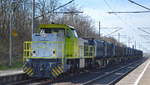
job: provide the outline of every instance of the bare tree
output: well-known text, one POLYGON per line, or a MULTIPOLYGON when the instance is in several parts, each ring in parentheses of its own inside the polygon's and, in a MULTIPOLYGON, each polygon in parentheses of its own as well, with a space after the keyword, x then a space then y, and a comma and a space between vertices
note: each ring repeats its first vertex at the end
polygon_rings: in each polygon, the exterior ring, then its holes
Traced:
MULTIPOLYGON (((32 1, 30 0, 15 0, 15 3, 12 4, 10 8, 10 0, 0 0, 0 65, 4 64, 8 64, 9 38, 9 33, 10 13, 10 9, 13 11, 12 22, 13 28, 11 28, 12 30, 12 39, 13 41, 12 48, 13 55, 12 53, 13 59, 13 63, 19 62, 20 63, 22 62, 23 54, 23 42, 26 41, 30 41, 31 39, 31 28, 32 14, 31 5, 32 1), (6 61, 1 61, 1 60, 5 60, 6 61)), ((60 0, 37 0, 35 5, 36 7, 36 16, 42 15, 42 17, 36 18, 35 23, 36 23, 35 27, 38 28, 38 25, 41 24, 49 24, 52 22, 74 26, 78 33, 79 37, 86 38, 91 38, 100 39, 99 36, 96 31, 92 20, 89 16, 84 16, 86 15, 75 13, 82 11, 73 3, 66 7, 52 11, 60 6, 60 0), (63 12, 69 12, 67 14, 63 14, 63 12), (60 14, 55 13, 58 12, 62 12, 62 13, 60 14), (49 13, 47 15, 47 12, 51 12, 49 13)), ((109 38, 101 37, 101 39, 115 43, 117 42, 115 39, 111 38, 109 38)))
POLYGON ((52 12, 48 14, 46 14, 46 13, 55 9, 58 5, 58 0, 38 0, 39 3, 37 7, 38 7, 37 11, 40 13, 38 14, 43 16, 40 18, 40 23, 43 24, 48 24, 52 22, 55 18, 56 14, 53 12, 52 12))

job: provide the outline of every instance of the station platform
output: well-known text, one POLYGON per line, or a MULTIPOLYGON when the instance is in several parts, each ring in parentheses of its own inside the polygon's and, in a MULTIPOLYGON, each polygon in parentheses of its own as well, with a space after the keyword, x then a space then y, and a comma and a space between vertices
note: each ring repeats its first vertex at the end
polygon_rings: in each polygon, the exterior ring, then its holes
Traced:
POLYGON ((14 70, 0 70, 0 77, 5 76, 13 75, 18 74, 24 73, 22 69, 18 69, 14 70))
POLYGON ((150 83, 150 59, 147 59, 144 63, 137 67, 136 69, 131 72, 126 76, 118 82, 117 81, 116 85, 149 85, 150 83))

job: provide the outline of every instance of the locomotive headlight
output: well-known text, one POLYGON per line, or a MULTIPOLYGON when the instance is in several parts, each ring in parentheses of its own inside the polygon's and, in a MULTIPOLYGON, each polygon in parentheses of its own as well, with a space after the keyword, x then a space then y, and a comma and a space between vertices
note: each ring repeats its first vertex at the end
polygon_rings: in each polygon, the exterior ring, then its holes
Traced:
POLYGON ((32 53, 32 57, 33 55, 35 58, 36 54, 36 51, 33 51, 32 53))
POLYGON ((52 55, 55 56, 56 56, 56 49, 53 49, 52 51, 52 55))

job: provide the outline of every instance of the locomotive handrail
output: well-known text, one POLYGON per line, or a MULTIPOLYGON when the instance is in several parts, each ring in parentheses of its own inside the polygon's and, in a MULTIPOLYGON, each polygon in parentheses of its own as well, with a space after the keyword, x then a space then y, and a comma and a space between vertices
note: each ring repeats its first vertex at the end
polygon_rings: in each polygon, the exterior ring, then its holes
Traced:
MULTIPOLYGON (((62 44, 65 42, 61 41, 25 41, 24 44, 23 49, 24 47, 23 54, 23 61, 24 61, 29 58, 35 58, 36 58, 36 57, 31 57, 33 56, 32 55, 33 50, 31 45, 33 44, 31 43, 51 43, 62 44)), ((45 59, 49 58, 53 59, 57 58, 61 58, 64 56, 60 57, 45 57, 45 59)), ((62 48, 63 53, 64 51, 64 48, 62 48)), ((37 57, 38 59, 39 58, 41 57, 37 57)), ((44 58, 43 56, 42 58, 44 58)), ((64 55, 65 54, 63 54, 63 55, 64 55)))

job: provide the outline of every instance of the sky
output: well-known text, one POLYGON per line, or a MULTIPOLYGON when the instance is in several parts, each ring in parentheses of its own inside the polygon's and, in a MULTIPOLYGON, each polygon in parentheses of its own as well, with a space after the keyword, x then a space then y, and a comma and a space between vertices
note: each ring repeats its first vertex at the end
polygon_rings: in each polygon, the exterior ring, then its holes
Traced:
MULTIPOLYGON (((109 14, 106 12, 115 11, 149 11, 132 3, 127 0, 75 0, 75 4, 82 10, 84 15, 90 16, 93 21, 97 31, 99 30, 98 27, 99 26, 98 24, 100 20, 101 24, 101 35, 104 36, 109 34, 118 29, 113 29, 114 27, 123 28, 117 32, 110 35, 109 36, 113 37, 117 39, 118 39, 118 35, 120 32, 120 41, 130 47, 132 47, 132 45, 136 45, 136 48, 139 49, 143 50, 145 52, 150 52, 150 34, 147 34, 138 29, 140 27, 149 27, 149 29, 142 29, 148 32, 150 32, 150 13, 131 14, 109 14), (142 37, 144 35, 149 35, 149 38, 148 36, 142 37), (107 28, 109 29, 106 29, 107 28)), ((150 8, 150 0, 132 0, 149 8, 150 8)), ((63 0, 66 1, 70 1, 68 0, 63 0)))

